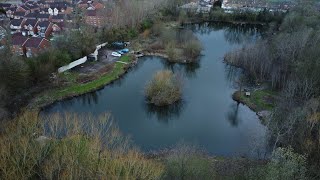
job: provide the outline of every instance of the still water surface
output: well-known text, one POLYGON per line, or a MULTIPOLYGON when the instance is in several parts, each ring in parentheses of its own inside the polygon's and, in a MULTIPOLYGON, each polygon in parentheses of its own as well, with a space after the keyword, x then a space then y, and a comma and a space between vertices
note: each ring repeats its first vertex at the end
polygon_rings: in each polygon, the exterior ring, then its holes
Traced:
POLYGON ((107 112, 111 112, 114 119, 123 133, 130 136, 136 145, 147 151, 170 147, 182 141, 196 144, 206 149, 210 154, 226 156, 241 155, 252 155, 254 149, 265 150, 261 147, 256 148, 256 144, 264 141, 266 128, 260 122, 255 113, 245 106, 239 105, 232 100, 231 96, 235 88, 230 80, 231 68, 223 64, 223 57, 226 52, 238 47, 243 43, 247 43, 259 37, 257 29, 253 27, 227 26, 211 25, 205 24, 203 25, 193 25, 187 28, 191 28, 203 44, 203 55, 198 64, 188 65, 169 64, 163 59, 155 57, 147 57, 141 58, 136 66, 122 78, 98 91, 56 103, 43 110, 43 114, 74 112, 79 114, 88 113, 98 115, 107 112), (145 84, 150 80, 155 72, 164 69, 170 69, 177 73, 181 73, 184 77, 183 101, 166 108, 159 108, 146 104, 143 92, 145 84))

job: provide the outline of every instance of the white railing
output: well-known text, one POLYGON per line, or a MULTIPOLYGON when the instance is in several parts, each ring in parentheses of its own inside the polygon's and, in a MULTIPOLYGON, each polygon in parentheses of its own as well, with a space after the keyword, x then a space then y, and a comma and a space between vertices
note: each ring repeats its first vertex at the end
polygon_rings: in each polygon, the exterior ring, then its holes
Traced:
MULTIPOLYGON (((79 59, 74 61, 69 64, 59 68, 58 71, 58 73, 61 73, 71 69, 86 62, 88 59, 86 55, 85 57, 83 57, 79 59)), ((97 45, 95 51, 91 54, 89 55, 92 56, 96 59, 94 60, 97 61, 98 51, 102 48, 108 44, 109 43, 102 43, 104 44, 97 45)))

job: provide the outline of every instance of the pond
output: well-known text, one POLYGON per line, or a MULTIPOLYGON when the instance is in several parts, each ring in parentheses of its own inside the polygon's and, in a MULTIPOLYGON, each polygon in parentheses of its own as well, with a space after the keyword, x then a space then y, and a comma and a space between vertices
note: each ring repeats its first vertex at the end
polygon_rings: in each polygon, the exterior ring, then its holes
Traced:
POLYGON ((144 57, 139 60, 138 64, 134 67, 122 78, 98 91, 55 103, 43 110, 42 114, 73 112, 80 114, 87 113, 98 115, 107 112, 111 112, 114 119, 123 133, 130 136, 133 142, 146 152, 171 147, 182 141, 199 145, 212 155, 223 156, 250 156, 257 151, 261 152, 265 150, 263 143, 265 139, 266 128, 260 122, 256 114, 247 107, 239 104, 232 100, 232 94, 236 89, 230 77, 233 68, 223 63, 223 57, 225 53, 245 43, 250 43, 260 36, 258 29, 254 27, 231 26, 203 24, 186 27, 192 30, 203 44, 204 49, 199 63, 188 65, 170 64, 166 60, 156 57, 144 57), (147 104, 143 93, 145 85, 152 77, 155 72, 164 69, 170 69, 176 73, 181 73, 184 79, 183 101, 167 107, 159 108, 147 104))

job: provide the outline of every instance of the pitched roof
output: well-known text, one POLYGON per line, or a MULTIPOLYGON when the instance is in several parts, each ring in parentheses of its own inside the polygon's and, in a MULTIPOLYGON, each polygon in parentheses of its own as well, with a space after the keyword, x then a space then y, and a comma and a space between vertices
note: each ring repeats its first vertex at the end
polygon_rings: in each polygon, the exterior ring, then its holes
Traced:
POLYGON ((11 25, 16 26, 20 26, 22 24, 23 20, 24 19, 12 19, 10 23, 11 25))
POLYGON ((37 17, 37 13, 29 13, 24 16, 26 18, 36 18, 37 17))
POLYGON ((13 34, 12 37, 12 45, 22 45, 26 42, 28 38, 22 35, 20 34, 22 33, 15 33, 17 34, 13 34))
POLYGON ((96 16, 97 14, 98 13, 94 10, 87 10, 86 15, 89 16, 96 16))
POLYGON ((6 9, 11 7, 11 4, 5 3, 0 3, 0 8, 6 9))
POLYGON ((40 45, 42 41, 46 41, 50 42, 44 38, 35 37, 31 37, 25 42, 24 46, 25 44, 25 47, 29 47, 38 48, 40 45))
POLYGON ((29 7, 28 7, 24 5, 23 5, 19 7, 25 10, 30 10, 29 7))
POLYGON ((29 2, 31 1, 27 2, 26 1, 25 6, 29 9, 35 9, 39 8, 39 5, 35 2, 29 2))
POLYGON ((49 20, 50 14, 39 14, 38 13, 37 18, 48 18, 49 20))
POLYGON ((29 25, 33 26, 33 27, 37 24, 38 20, 34 19, 27 19, 24 24, 28 26, 29 25))
POLYGON ((25 16, 25 12, 20 12, 16 11, 16 13, 15 11, 13 15, 16 16, 21 16, 21 17, 25 16))
POLYGON ((60 11, 62 10, 60 9, 66 9, 66 8, 71 6, 71 4, 67 2, 52 2, 54 3, 49 3, 49 7, 53 9, 56 8, 60 11))
POLYGON ((59 15, 52 16, 52 19, 64 19, 64 14, 57 14, 59 15))
POLYGON ((48 21, 44 21, 40 22, 36 25, 42 27, 46 27, 46 28, 52 23, 48 21))
POLYGON ((10 11, 8 10, 15 12, 17 8, 18 7, 11 7, 5 10, 8 11, 10 11))

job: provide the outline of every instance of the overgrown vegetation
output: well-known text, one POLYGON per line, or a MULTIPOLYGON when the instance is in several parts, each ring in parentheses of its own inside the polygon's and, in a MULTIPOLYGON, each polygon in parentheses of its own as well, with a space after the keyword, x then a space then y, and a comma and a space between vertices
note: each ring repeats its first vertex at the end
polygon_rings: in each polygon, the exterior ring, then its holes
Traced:
POLYGON ((1 147, 0 152, 0 179, 106 179, 158 179, 162 174, 164 170, 164 166, 156 161, 144 158, 142 154, 138 150, 131 146, 127 138, 123 137, 114 125, 108 114, 95 118, 92 116, 81 117, 73 114, 57 115, 53 115, 49 117, 41 118, 34 112, 27 112, 8 124, 6 130, 1 134, 0 143, 1 147))
POLYGON ((239 11, 235 11, 231 13, 227 13, 222 9, 218 7, 213 7, 215 8, 212 8, 209 14, 209 18, 208 19, 212 21, 232 22, 238 22, 247 23, 245 22, 254 23, 268 23, 275 22, 280 23, 285 15, 285 13, 281 12, 270 12, 266 9, 262 11, 258 12, 254 12, 246 11, 247 12, 239 11))
POLYGON ((174 74, 169 70, 162 70, 164 71, 160 71, 156 72, 152 80, 146 85, 145 92, 146 97, 150 103, 160 106, 169 105, 181 99, 182 95, 182 80, 179 76, 174 74))
POLYGON ((184 144, 178 144, 175 148, 171 150, 170 154, 164 159, 165 167, 166 167, 165 172, 164 179, 191 179, 189 180, 196 179, 209 180, 214 179, 215 175, 215 171, 209 158, 204 154, 196 146, 184 144))
POLYGON ((153 44, 147 46, 147 51, 152 52, 159 53, 167 56, 167 60, 171 62, 182 63, 193 63, 198 62, 198 60, 202 50, 202 46, 198 39, 191 30, 179 29, 177 23, 171 23, 173 24, 167 23, 168 24, 160 23, 156 23, 151 31, 152 35, 156 37, 157 41, 153 42, 153 44))
POLYGON ((239 102, 241 102, 243 103, 252 109, 256 112, 258 112, 264 110, 272 110, 275 106, 275 105, 277 94, 276 92, 268 90, 256 90, 252 92, 251 91, 250 96, 246 96, 244 92, 237 91, 234 95, 233 93, 233 99, 239 102))
POLYGON ((3 179, 147 179, 224 179, 227 177, 233 179, 303 179, 307 178, 307 166, 306 157, 296 153, 290 148, 279 148, 273 153, 270 161, 266 163, 257 161, 245 165, 235 159, 226 160, 209 156, 203 151, 196 146, 180 143, 165 154, 151 158, 147 158, 136 148, 131 144, 129 139, 121 134, 112 120, 109 113, 99 116, 67 114, 55 114, 50 116, 42 117, 36 112, 26 112, 15 119, 6 123, 6 129, 1 131, 0 146, 0 178, 3 179), (226 172, 229 173, 226 177, 226 172))
POLYGON ((290 146, 297 152, 302 154, 307 153, 308 173, 309 177, 316 179, 320 177, 319 171, 320 159, 320 148, 319 140, 320 120, 319 116, 320 108, 320 80, 319 76, 320 62, 320 56, 318 48, 320 46, 318 33, 320 29, 318 25, 320 16, 313 2, 306 2, 291 10, 286 16, 282 23, 271 26, 267 36, 253 44, 248 45, 239 50, 228 53, 225 57, 226 62, 242 67, 254 78, 260 81, 268 81, 274 89, 280 90, 280 96, 278 99, 271 118, 267 124, 270 136, 270 142, 274 148, 281 145, 282 147, 290 146))

